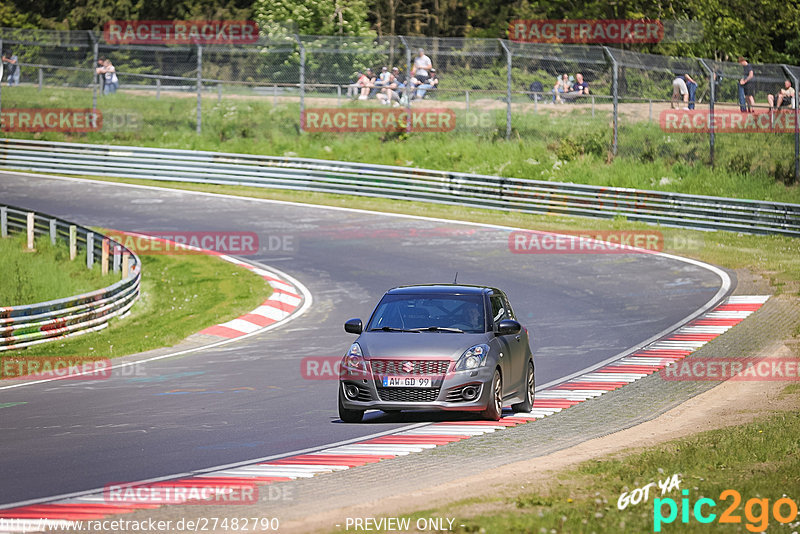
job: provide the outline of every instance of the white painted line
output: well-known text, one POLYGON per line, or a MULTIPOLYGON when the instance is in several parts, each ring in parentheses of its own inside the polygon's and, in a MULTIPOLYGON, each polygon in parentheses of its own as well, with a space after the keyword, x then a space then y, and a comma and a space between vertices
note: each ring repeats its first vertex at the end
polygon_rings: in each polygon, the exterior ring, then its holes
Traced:
POLYGON ((536 393, 536 399, 556 399, 579 400, 584 400, 602 395, 608 391, 602 390, 550 390, 536 393))
POLYGON ((264 305, 260 306, 251 312, 251 313, 265 317, 277 321, 282 319, 290 315, 290 312, 285 311, 278 308, 269 304, 264 305))
POLYGON ((259 330, 262 328, 260 326, 245 320, 238 318, 232 320, 218 325, 232 329, 246 334, 254 332, 259 330))
POLYGON ((619 382, 623 381, 632 382, 648 375, 643 373, 639 374, 629 373, 589 373, 575 380, 578 381, 589 381, 593 382, 597 381, 602 382, 619 382))
POLYGON ((273 301, 282 302, 292 306, 296 306, 300 303, 301 299, 285 293, 274 293, 266 300, 273 301))
POLYGON ((732 319, 739 318, 743 319, 747 317, 753 313, 752 311, 715 311, 707 314, 704 318, 710 319, 719 318, 728 318, 732 319))
POLYGON ((411 430, 403 433, 405 435, 432 435, 455 436, 463 436, 461 435, 475 436, 482 435, 489 432, 485 431, 464 429, 458 430, 450 430, 446 431, 429 427, 411 430))
POLYGON ((770 295, 741 295, 739 296, 730 296, 727 300, 728 303, 735 304, 762 304, 767 301, 770 297, 770 295))
POLYGON ((704 326, 700 325, 698 326, 689 326, 679 329, 675 334, 720 334, 724 333, 732 327, 730 326, 704 326))

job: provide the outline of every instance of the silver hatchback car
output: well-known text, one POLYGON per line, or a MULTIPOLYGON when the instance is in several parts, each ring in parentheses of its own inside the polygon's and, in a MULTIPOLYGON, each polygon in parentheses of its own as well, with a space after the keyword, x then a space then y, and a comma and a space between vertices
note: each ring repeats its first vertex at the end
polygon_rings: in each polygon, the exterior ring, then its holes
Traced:
POLYGON ((391 413, 406 410, 442 410, 479 412, 484 419, 498 420, 503 406, 509 404, 515 412, 529 412, 533 407, 535 382, 534 364, 527 332, 516 319, 506 296, 501 290, 490 287, 445 284, 407 286, 391 289, 383 296, 365 327, 359 318, 345 322, 345 331, 360 335, 342 359, 338 393, 339 416, 343 422, 360 422, 366 410, 376 409, 391 413))

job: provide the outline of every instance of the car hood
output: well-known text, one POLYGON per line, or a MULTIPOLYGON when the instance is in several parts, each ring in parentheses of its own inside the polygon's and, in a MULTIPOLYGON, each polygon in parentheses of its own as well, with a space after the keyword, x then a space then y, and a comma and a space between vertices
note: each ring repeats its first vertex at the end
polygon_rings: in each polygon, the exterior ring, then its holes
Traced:
POLYGON ((488 344, 491 334, 485 333, 478 334, 435 332, 408 333, 402 332, 365 332, 357 339, 365 357, 373 359, 388 358, 419 359, 434 359, 445 358, 454 360, 458 358, 469 348, 477 344, 484 343, 488 344))

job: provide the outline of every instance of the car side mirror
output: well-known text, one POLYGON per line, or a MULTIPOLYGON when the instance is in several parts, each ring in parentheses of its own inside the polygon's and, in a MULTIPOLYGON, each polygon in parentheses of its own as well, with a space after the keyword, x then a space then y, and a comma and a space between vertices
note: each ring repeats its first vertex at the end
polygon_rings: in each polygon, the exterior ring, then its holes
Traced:
POLYGON ((363 328, 361 319, 357 318, 353 318, 345 322, 344 327, 345 331, 349 333, 356 334, 361 334, 363 328))
POLYGON ((497 328, 497 335, 514 335, 519 333, 522 328, 520 323, 514 320, 507 319, 499 322, 497 328))

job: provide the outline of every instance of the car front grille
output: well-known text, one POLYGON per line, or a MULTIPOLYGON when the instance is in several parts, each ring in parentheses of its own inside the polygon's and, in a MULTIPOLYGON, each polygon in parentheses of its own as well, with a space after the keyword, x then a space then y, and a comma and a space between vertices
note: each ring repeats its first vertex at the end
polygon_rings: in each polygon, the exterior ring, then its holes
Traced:
POLYGON ((450 360, 416 360, 394 359, 375 359, 370 362, 372 370, 374 374, 399 376, 414 375, 442 375, 447 372, 451 364, 450 360))
POLYGON ((420 388, 377 388, 378 395, 382 401, 391 402, 434 402, 438 397, 441 388, 430 388, 426 389, 420 388))

